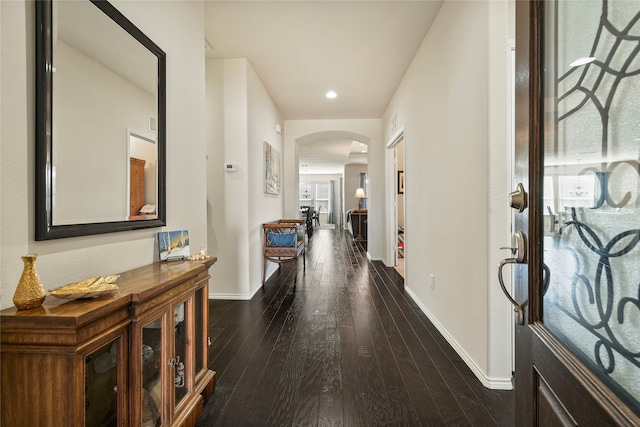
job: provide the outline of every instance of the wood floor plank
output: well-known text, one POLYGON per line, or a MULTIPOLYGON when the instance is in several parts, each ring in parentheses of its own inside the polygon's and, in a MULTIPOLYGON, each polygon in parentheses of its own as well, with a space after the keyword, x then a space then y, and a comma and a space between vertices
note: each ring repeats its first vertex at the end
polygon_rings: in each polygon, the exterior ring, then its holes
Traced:
MULTIPOLYGON (((493 425, 491 414, 486 407, 479 402, 476 395, 468 385, 468 380, 472 379, 475 383, 477 380, 465 363, 466 370, 458 371, 454 359, 461 360, 439 333, 435 332, 433 335, 426 333, 419 334, 424 349, 431 348, 430 355, 434 358, 434 364, 440 372, 441 377, 446 380, 454 398, 470 423, 472 422, 476 425, 493 425), (427 341, 427 338, 432 338, 427 341)), ((425 316, 422 312, 409 312, 408 317, 404 315, 404 311, 401 311, 405 319, 421 320, 417 322, 412 327, 419 328, 426 325, 424 319, 418 319, 425 316)), ((391 298, 391 289, 387 288, 390 296, 389 301, 393 300, 397 303, 405 303, 406 299, 398 299, 396 293, 395 298, 391 298)), ((402 318, 397 318, 396 322, 401 325, 405 322, 402 318)), ((454 410, 453 416, 459 416, 458 412, 454 410)), ((448 396, 442 396, 443 400, 448 396)), ((428 320, 428 324, 432 326, 428 320)))
POLYGON ((305 394, 299 391, 303 387, 305 380, 305 366, 309 352, 310 331, 308 327, 308 319, 312 319, 315 311, 314 302, 317 298, 318 288, 317 283, 323 269, 318 250, 310 258, 303 280, 299 280, 295 291, 296 301, 288 315, 288 320, 294 322, 279 339, 279 345, 275 348, 272 357, 273 363, 269 365, 269 370, 272 374, 267 378, 274 386, 273 394, 276 398, 270 408, 265 408, 263 420, 267 420, 266 425, 290 425, 295 416, 295 409, 299 407, 299 397, 305 394))
POLYGON ((254 388, 250 400, 256 403, 246 412, 246 420, 250 423, 257 423, 268 419, 272 414, 285 411, 279 411, 279 407, 287 401, 289 393, 295 393, 295 378, 283 377, 293 383, 289 385, 287 381, 281 381, 284 372, 289 372, 285 367, 292 346, 298 347, 292 343, 299 325, 298 316, 304 302, 304 298, 299 298, 297 293, 290 295, 293 299, 292 304, 284 315, 284 321, 274 321, 273 330, 280 329, 276 340, 273 344, 268 340, 264 341, 265 346, 272 345, 272 349, 266 362, 263 373, 254 388))
POLYGON ((362 278, 367 276, 367 272, 362 270, 361 265, 365 260, 355 244, 347 242, 346 247, 345 269, 349 285, 348 292, 344 294, 343 304, 350 310, 350 320, 352 324, 352 332, 348 329, 349 353, 347 353, 349 362, 345 380, 352 386, 351 395, 355 402, 358 425, 388 425, 389 403, 381 376, 380 368, 369 328, 371 322, 365 297, 361 291, 362 278))
MULTIPOLYGON (((266 425, 291 425, 293 418, 293 410, 296 405, 298 393, 301 386, 304 370, 304 365, 308 350, 308 339, 305 335, 307 329, 298 327, 286 352, 280 373, 274 368, 272 373, 275 378, 273 382, 275 389, 273 397, 277 402, 266 417, 266 425)), ((285 344, 283 340, 282 345, 285 344)))
POLYGON ((413 405, 422 424, 427 425, 444 425, 445 421, 441 413, 439 404, 435 401, 434 394, 439 396, 443 392, 433 391, 432 387, 437 383, 427 382, 422 375, 421 368, 418 363, 428 363, 428 361, 414 358, 405 338, 394 319, 393 314, 383 300, 379 290, 377 294, 372 295, 374 302, 385 308, 379 311, 382 324, 387 338, 393 350, 393 355, 397 363, 400 374, 406 386, 409 398, 413 405))
POLYGON ((252 390, 251 384, 240 386, 261 373, 263 368, 260 364, 256 364, 254 358, 269 325, 285 299, 287 291, 287 287, 283 285, 274 287, 275 292, 271 291, 265 292, 271 299, 258 297, 259 304, 248 306, 246 321, 242 323, 232 341, 228 343, 217 358, 211 362, 209 366, 215 366, 219 363, 225 367, 217 381, 216 388, 219 384, 232 386, 231 393, 218 396, 215 391, 212 397, 222 401, 217 403, 217 408, 227 408, 230 404, 229 411, 222 411, 221 416, 215 420, 215 425, 227 425, 225 421, 227 414, 232 414, 244 405, 246 399, 252 390), (268 300, 267 307, 262 305, 268 300))
POLYGON ((437 404, 441 409, 447 424, 484 425, 482 420, 492 418, 483 406, 479 406, 469 397, 474 395, 447 355, 442 351, 435 338, 423 329, 423 323, 417 320, 418 313, 403 310, 406 300, 396 298, 392 289, 386 287, 386 300, 389 304, 390 310, 395 314, 394 321, 402 332, 418 362, 423 376, 428 383, 434 385, 433 390, 437 404))
POLYGON ((322 254, 316 266, 311 284, 315 288, 314 298, 309 302, 308 309, 304 313, 302 319, 305 324, 305 334, 308 340, 308 349, 303 367, 301 382, 293 409, 293 425, 306 425, 310 426, 317 425, 320 408, 320 393, 322 385, 326 348, 327 300, 326 295, 327 290, 325 274, 330 268, 330 251, 330 247, 327 247, 328 242, 321 244, 320 240, 325 240, 321 234, 314 234, 315 251, 321 251, 322 254))
POLYGON ((373 269, 370 280, 373 285, 372 297, 383 322, 387 339, 394 341, 393 347, 396 359, 401 363, 403 376, 410 391, 410 396, 419 415, 420 421, 426 425, 468 425, 461 411, 455 406, 455 402, 443 379, 439 376, 437 367, 433 361, 427 358, 426 352, 420 351, 417 357, 414 356, 415 349, 410 346, 415 344, 413 331, 404 324, 405 320, 401 313, 391 300, 391 305, 387 304, 388 295, 389 291, 402 295, 397 284, 387 283, 386 285, 380 282, 381 278, 373 269))
POLYGON ((338 230, 317 229, 307 246, 305 270, 301 262, 283 264, 251 301, 210 301, 210 367, 218 372, 216 388, 206 404, 197 426, 403 426, 511 426, 513 422, 513 392, 486 389, 418 307, 404 292, 404 281, 396 271, 368 258, 365 243, 354 242, 348 233, 338 230))

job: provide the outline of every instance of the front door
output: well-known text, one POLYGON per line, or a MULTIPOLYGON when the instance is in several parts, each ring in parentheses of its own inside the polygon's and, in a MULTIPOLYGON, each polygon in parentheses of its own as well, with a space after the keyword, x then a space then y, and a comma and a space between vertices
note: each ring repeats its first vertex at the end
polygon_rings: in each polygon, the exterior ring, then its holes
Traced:
POLYGON ((593 425, 640 425, 640 68, 640 2, 636 0, 531 1, 519 0, 516 5, 516 175, 527 194, 522 198, 513 193, 512 203, 521 210, 516 215, 516 230, 521 232, 520 247, 509 262, 500 265, 514 264, 515 292, 514 303, 521 306, 521 323, 516 328, 516 426, 593 425))

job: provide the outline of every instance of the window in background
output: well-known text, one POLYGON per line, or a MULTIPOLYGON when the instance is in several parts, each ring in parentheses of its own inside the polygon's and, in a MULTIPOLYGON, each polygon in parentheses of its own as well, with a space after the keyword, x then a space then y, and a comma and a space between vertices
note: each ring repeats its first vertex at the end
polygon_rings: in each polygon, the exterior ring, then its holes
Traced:
MULTIPOLYGON (((558 209, 555 200, 554 181, 554 177, 550 175, 544 175, 544 188, 543 192, 544 198, 544 206, 549 207, 555 213, 558 209)), ((545 210, 544 214, 547 215, 548 211, 545 210)))
POLYGON ((329 205, 330 201, 329 196, 330 191, 329 190, 329 181, 325 182, 316 182, 316 193, 315 204, 316 208, 319 213, 325 213, 325 214, 329 212, 329 205))
POLYGON ((313 183, 305 182, 300 182, 299 193, 299 206, 313 206, 313 193, 312 191, 313 187, 313 183))

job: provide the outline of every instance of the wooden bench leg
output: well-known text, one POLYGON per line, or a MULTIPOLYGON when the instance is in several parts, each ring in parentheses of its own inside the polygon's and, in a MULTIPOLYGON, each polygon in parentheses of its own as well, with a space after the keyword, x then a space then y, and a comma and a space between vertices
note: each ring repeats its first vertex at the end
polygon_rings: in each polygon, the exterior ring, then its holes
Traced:
POLYGON ((268 258, 264 257, 263 273, 262 282, 263 286, 265 283, 266 272, 267 264, 267 259, 268 258))

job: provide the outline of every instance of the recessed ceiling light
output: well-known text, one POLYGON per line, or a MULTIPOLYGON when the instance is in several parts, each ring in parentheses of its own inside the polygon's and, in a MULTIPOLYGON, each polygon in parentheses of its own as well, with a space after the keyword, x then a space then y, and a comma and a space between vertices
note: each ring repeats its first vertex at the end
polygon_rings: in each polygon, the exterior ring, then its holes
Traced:
POLYGON ((575 67, 587 64, 595 61, 597 59, 594 57, 584 57, 576 60, 571 63, 570 64, 571 67, 575 67))
POLYGON ((335 91, 331 90, 327 92, 325 96, 330 99, 333 99, 337 97, 337 93, 335 91))

